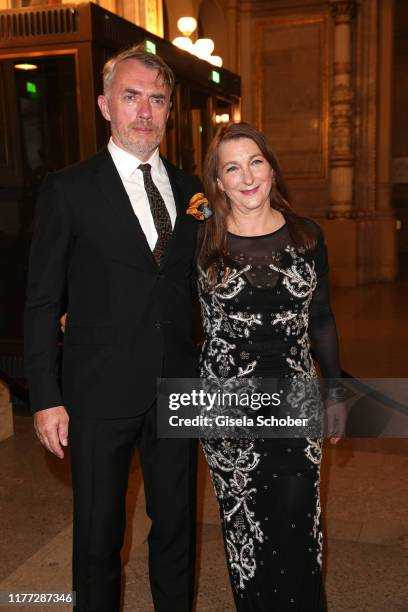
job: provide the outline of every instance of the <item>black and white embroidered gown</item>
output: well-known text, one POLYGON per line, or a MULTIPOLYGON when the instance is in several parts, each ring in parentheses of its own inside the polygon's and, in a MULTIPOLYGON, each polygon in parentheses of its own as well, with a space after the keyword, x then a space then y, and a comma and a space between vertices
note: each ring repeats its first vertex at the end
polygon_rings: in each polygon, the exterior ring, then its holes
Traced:
MULTIPOLYGON (((321 458, 321 440, 307 438, 281 439, 203 439, 202 443, 218 500, 230 577, 237 610, 248 612, 322 612, 326 609, 321 574, 322 542, 319 478, 321 458)), ((228 234, 227 241, 228 258, 220 266, 217 282, 212 287, 208 280, 208 271, 199 268, 198 284, 204 331, 200 370, 202 377, 216 379, 232 379, 236 377, 315 377, 316 373, 310 350, 311 341, 323 377, 340 377, 337 334, 330 305, 328 287, 327 250, 320 228, 314 223, 318 236, 317 247, 309 252, 293 246, 286 225, 271 234, 253 237, 244 237, 228 234), (223 278, 226 266, 230 269, 227 279, 223 278)))

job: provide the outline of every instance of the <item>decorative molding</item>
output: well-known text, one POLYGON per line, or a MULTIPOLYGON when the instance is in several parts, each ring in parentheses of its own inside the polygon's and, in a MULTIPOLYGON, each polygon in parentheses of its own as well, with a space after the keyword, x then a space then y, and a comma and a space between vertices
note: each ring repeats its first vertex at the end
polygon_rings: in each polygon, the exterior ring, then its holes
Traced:
MULTIPOLYGON (((350 210, 338 211, 330 210, 327 215, 327 219, 344 219, 361 220, 378 218, 378 214, 374 211, 370 210, 350 210)), ((339 207, 342 206, 347 207, 349 202, 338 202, 339 207)))
POLYGON ((336 25, 345 24, 350 24, 355 16, 357 9, 357 4, 356 0, 329 0, 330 8, 336 25))
POLYGON ((378 30, 379 26, 378 9, 378 3, 384 0, 371 0, 370 3, 362 3, 357 14, 355 29, 355 55, 356 59, 355 80, 356 97, 355 104, 355 169, 354 173, 355 207, 363 210, 376 208, 377 192, 377 167, 378 147, 377 134, 378 108, 378 55, 379 47, 378 30))
POLYGON ((343 74, 351 74, 352 70, 352 66, 351 62, 334 62, 333 65, 333 73, 334 75, 343 74))

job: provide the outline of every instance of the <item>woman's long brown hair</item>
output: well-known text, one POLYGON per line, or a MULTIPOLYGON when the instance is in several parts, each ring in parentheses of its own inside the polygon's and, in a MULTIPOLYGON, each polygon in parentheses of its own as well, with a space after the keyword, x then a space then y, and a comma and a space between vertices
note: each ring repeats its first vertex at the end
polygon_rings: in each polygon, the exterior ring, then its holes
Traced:
POLYGON ((226 196, 219 188, 217 182, 219 167, 219 147, 223 142, 245 138, 250 139, 256 143, 262 154, 274 170, 275 176, 275 184, 270 195, 271 206, 283 214, 293 244, 298 247, 302 246, 307 250, 313 249, 316 244, 316 233, 312 224, 294 212, 289 202, 288 191, 276 157, 262 133, 247 123, 239 121, 220 128, 210 145, 205 158, 203 170, 203 181, 205 193, 213 214, 209 219, 205 221, 198 261, 203 267, 216 266, 216 262, 226 254, 227 218, 230 211, 230 205, 226 196))

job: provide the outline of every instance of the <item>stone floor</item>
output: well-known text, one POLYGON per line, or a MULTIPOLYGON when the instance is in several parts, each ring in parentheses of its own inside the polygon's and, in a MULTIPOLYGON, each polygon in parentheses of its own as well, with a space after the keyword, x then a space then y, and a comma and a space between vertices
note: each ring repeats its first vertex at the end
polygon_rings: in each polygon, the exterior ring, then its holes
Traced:
MULTIPOLYGON (((408 439, 350 439, 342 441, 336 448, 326 444, 322 472, 322 497, 325 527, 325 578, 330 612, 408 612, 408 439)), ((61 461, 47 454, 40 446, 33 435, 30 417, 22 413, 15 416, 15 435, 0 443, 0 591, 70 590, 71 501, 68 457, 61 461)), ((356 377, 407 377, 406 361, 408 282, 334 291, 334 305, 341 341, 342 367, 356 377)), ((204 461, 200 460, 199 476, 199 542, 197 612, 233 612, 234 608, 228 583, 217 510, 204 461)), ((128 497, 128 528, 123 556, 126 578, 124 597, 124 612, 152 612, 152 607, 147 578, 146 539, 150 523, 144 512, 144 498, 140 467, 136 456, 133 466, 128 497)), ((13 609, 31 610, 23 607, 13 609)))
POLYGON ((339 332, 341 360, 342 367, 355 377, 380 377, 389 378, 407 377, 408 373, 406 350, 408 339, 408 270, 406 276, 398 282, 374 284, 347 289, 336 289, 332 291, 333 308, 339 332))

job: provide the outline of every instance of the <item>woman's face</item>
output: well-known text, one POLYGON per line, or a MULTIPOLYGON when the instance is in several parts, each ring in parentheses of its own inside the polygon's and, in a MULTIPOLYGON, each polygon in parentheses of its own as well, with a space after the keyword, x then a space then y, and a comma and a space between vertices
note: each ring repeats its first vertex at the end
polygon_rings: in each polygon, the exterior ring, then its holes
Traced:
POLYGON ((274 172, 270 164, 263 155, 258 146, 252 139, 243 137, 238 139, 230 140, 221 143, 218 152, 218 176, 217 183, 221 191, 225 192, 230 201, 232 210, 236 209, 243 213, 257 210, 270 205, 270 195, 274 179, 274 172))

